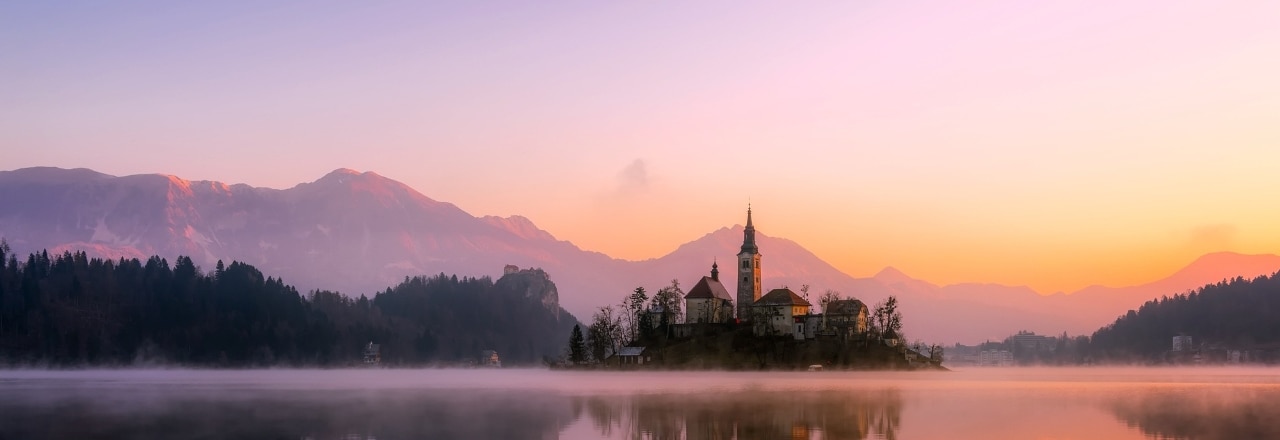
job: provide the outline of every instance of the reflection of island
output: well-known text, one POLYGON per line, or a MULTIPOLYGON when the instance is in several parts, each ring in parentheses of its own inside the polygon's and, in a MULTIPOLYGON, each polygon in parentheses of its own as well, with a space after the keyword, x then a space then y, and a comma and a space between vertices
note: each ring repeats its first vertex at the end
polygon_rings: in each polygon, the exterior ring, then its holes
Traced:
POLYGON ((1197 440, 1256 439, 1276 439, 1280 437, 1280 390, 1239 387, 1226 387, 1213 389, 1149 391, 1117 399, 1111 403, 1111 409, 1118 418, 1148 435, 1160 438, 1197 440))
POLYGON ((828 391, 818 392, 749 391, 707 394, 675 394, 583 397, 574 406, 581 405, 601 435, 611 437, 639 437, 657 439, 715 440, 767 438, 772 439, 808 439, 820 432, 823 439, 864 439, 873 433, 879 438, 894 439, 898 430, 903 403, 899 393, 893 389, 853 393, 828 391))
POLYGON ((492 390, 237 390, 186 390, 83 392, 72 390, 44 390, 44 394, 21 392, 0 398, 0 438, 62 439, 85 438, 121 439, 144 438, 190 439, 227 438, 330 439, 433 439, 437 438, 494 439, 553 438, 576 418, 569 398, 554 393, 492 390))

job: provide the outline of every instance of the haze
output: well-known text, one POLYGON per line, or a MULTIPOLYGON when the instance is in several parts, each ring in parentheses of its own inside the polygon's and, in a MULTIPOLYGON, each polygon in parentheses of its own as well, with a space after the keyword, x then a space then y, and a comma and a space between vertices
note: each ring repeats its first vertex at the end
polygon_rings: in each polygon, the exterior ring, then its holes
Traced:
POLYGON ((1270 165, 1280 159, 1274 122, 1280 114, 1279 3, 1146 2, 1045 4, 1007 1, 966 4, 874 1, 802 6, 776 3, 620 4, 291 3, 5 3, 0 8, 0 168, 87 167, 111 174, 157 173, 285 188, 343 166, 378 172, 477 215, 525 215, 561 239, 629 260, 656 257, 739 216, 749 200, 761 208, 757 220, 769 235, 792 238, 848 274, 866 277, 889 265, 937 284, 978 281, 1030 286, 1040 292, 1072 291, 1091 284, 1134 285, 1160 278, 1209 251, 1280 252, 1280 213, 1263 190, 1280 184, 1270 165))
POLYGON ((1090 368, 1031 368, 1023 369, 981 369, 940 373, 872 372, 806 373, 788 372, 568 372, 520 370, 221 370, 0 371, 0 433, 20 438, 136 438, 140 437, 193 438, 256 437, 291 438, 656 438, 762 438, 858 439, 875 438, 1094 439, 1184 438, 1193 439, 1273 438, 1280 433, 1275 425, 1278 378, 1274 369, 1212 368, 1176 369, 1090 368))

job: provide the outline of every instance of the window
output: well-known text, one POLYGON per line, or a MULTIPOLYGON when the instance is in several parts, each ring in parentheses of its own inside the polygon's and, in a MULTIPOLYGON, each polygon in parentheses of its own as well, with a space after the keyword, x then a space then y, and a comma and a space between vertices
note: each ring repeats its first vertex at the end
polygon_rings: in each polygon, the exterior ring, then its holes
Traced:
POLYGON ((745 277, 743 277, 743 282, 748 282, 748 277, 743 276, 745 277))
POLYGON ((742 268, 749 268, 749 260, 744 260, 746 259, 742 260, 742 268))

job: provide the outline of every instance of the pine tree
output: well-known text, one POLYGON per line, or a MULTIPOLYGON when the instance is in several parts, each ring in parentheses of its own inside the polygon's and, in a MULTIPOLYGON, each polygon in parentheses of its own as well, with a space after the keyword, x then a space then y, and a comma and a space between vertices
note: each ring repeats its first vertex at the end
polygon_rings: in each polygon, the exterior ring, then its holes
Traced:
POLYGON ((586 348, 585 339, 581 330, 580 325, 575 325, 572 330, 570 339, 569 340, 569 358, 570 362, 576 365, 585 363, 586 359, 586 348))

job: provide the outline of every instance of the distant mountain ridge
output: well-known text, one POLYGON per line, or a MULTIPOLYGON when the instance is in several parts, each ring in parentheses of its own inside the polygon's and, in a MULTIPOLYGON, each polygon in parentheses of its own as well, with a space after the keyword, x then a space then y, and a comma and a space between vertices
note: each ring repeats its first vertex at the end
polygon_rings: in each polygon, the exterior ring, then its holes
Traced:
MULTIPOLYGON (((84 250, 92 256, 142 258, 151 255, 188 255, 208 271, 218 259, 246 261, 305 290, 321 288, 357 295, 380 291, 410 276, 441 273, 498 277, 506 264, 544 268, 557 283, 564 308, 585 321, 597 306, 614 303, 637 285, 654 290, 677 278, 686 289, 709 271, 712 261, 733 262, 742 240, 742 226, 724 227, 684 244, 663 257, 639 261, 619 260, 557 239, 525 217, 475 217, 452 204, 434 200, 401 183, 373 173, 342 169, 286 190, 210 181, 188 181, 175 176, 154 174, 116 177, 86 169, 28 168, 0 173, 0 233, 18 252, 84 250)), ((1028 288, 988 284, 933 285, 888 267, 869 279, 850 277, 794 242, 759 232, 764 288, 810 286, 811 302, 828 288, 874 303, 892 294, 900 297, 907 337, 946 343, 998 339, 1023 329, 1044 333, 1089 333, 1144 301, 1235 276, 1251 277, 1280 270, 1280 255, 1209 254, 1165 280, 1123 288, 1091 287, 1073 294, 1042 296, 1028 288)), ((729 280, 725 287, 734 292, 737 284, 729 280)))

